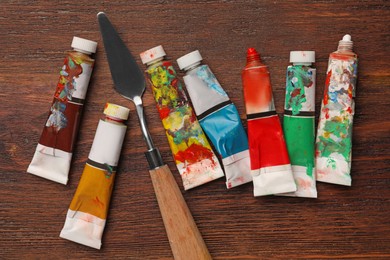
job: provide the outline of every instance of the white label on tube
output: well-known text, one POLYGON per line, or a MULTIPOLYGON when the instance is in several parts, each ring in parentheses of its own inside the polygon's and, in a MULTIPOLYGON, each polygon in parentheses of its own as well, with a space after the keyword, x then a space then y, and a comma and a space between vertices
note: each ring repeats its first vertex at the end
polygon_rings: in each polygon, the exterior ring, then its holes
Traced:
POLYGON ((282 165, 266 167, 251 171, 253 179, 254 189, 254 196, 262 196, 282 193, 291 192, 295 192, 297 189, 293 177, 290 163, 285 165, 282 165))
POLYGON ((100 120, 98 125, 93 143, 88 158, 98 163, 104 164, 108 164, 111 166, 117 166, 120 154, 123 141, 126 131, 126 126, 111 123, 100 120))
POLYGON ((304 87, 306 99, 306 102, 303 103, 301 111, 315 112, 315 97, 316 79, 316 69, 311 68, 310 70, 312 74, 312 81, 313 85, 309 87, 304 87))
POLYGON ((208 87, 206 83, 195 74, 193 75, 190 74, 183 77, 183 78, 185 84, 196 114, 199 115, 203 113, 214 106, 226 101, 229 101, 229 96, 224 96, 213 90, 208 87))
POLYGON ((92 247, 97 249, 101 249, 101 239, 103 231, 105 226, 106 220, 102 219, 90 214, 78 211, 73 211, 69 209, 67 213, 66 221, 62 230, 59 237, 73 241, 77 243, 92 247))
POLYGON ((90 66, 92 65, 86 63, 82 63, 81 66, 83 71, 78 77, 74 78, 75 84, 74 82, 75 87, 75 91, 72 93, 72 97, 84 100, 86 95, 90 79, 92 72, 93 66, 90 66))
POLYGON ((71 157, 72 159, 72 153, 68 153, 60 150, 49 147, 44 146, 38 143, 34 156, 27 170, 27 172, 50 180, 66 185, 68 180, 68 175, 70 167, 71 157))

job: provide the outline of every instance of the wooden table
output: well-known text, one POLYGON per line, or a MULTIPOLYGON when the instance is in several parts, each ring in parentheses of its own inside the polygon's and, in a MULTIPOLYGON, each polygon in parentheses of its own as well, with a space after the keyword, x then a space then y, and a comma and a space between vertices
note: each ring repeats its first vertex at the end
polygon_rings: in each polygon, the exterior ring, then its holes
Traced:
MULTIPOLYGON (((241 70, 245 63, 246 48, 255 47, 260 51, 263 60, 270 68, 276 108, 280 116, 283 111, 285 84, 285 72, 291 50, 315 50, 317 73, 316 114, 317 118, 322 95, 329 53, 335 50, 340 39, 347 33, 351 34, 360 60, 354 126, 352 171, 353 187, 347 187, 318 183, 319 199, 307 199, 269 196, 254 198, 251 183, 228 191, 222 179, 182 193, 214 259, 329 258, 390 258, 390 108, 389 38, 390 4, 386 1, 316 1, 312 4, 288 1, 92 1, 80 0, 76 1, 3 1, 0 17, 0 119, 0 258, 36 259, 84 258, 168 259, 172 257, 148 172, 148 166, 143 154, 145 148, 134 109, 131 114, 107 223, 100 251, 59 238, 67 210, 81 176, 104 105, 107 101, 134 108, 132 104, 121 97, 114 90, 96 18, 98 11, 105 11, 139 62, 138 53, 160 44, 164 46, 169 58, 173 60, 191 51, 198 49, 236 105, 245 124, 241 79, 241 70), (97 41, 96 65, 90 85, 72 165, 68 185, 64 186, 26 173, 44 125, 58 78, 58 71, 74 35, 97 41)), ((145 110, 152 136, 182 189, 181 180, 172 158, 150 89, 144 95, 145 110)))

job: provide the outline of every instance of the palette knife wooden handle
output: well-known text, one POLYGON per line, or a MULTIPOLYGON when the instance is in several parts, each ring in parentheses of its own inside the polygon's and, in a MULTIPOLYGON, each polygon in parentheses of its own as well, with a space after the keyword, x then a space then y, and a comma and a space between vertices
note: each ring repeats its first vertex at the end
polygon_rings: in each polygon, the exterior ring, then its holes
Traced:
POLYGON ((150 173, 160 210, 163 220, 173 255, 176 260, 191 260, 212 259, 209 253, 206 245, 200 233, 176 182, 167 164, 149 171, 150 173))

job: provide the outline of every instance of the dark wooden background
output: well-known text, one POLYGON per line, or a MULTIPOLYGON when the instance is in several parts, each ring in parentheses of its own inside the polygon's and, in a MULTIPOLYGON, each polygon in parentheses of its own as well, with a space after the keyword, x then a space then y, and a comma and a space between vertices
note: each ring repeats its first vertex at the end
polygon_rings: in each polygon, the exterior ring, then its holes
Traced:
MULTIPOLYGON (((351 34, 355 45, 354 49, 360 58, 354 126, 352 171, 353 187, 347 187, 318 183, 319 199, 310 199, 279 197, 253 197, 251 184, 226 191, 224 178, 183 193, 212 256, 216 259, 329 258, 390 258, 390 92, 389 45, 390 5, 387 1, 146 1, 1 1, 0 28, 0 259, 35 258, 39 259, 88 258, 168 259, 172 257, 148 172, 148 166, 143 154, 145 148, 134 109, 131 114, 107 223, 100 251, 59 238, 67 210, 81 176, 104 104, 108 101, 133 108, 132 104, 121 97, 114 90, 96 19, 97 12, 105 11, 142 67, 138 53, 162 43, 170 59, 174 60, 191 51, 198 49, 236 105, 245 123, 245 119, 240 72, 245 63, 246 47, 256 47, 261 53, 263 60, 270 68, 277 112, 281 114, 283 110, 285 85, 285 72, 291 50, 315 50, 318 70, 316 101, 317 118, 323 90, 328 57, 344 34, 351 34), (64 57, 74 35, 97 41, 96 65, 90 85, 72 165, 68 185, 64 186, 26 173, 45 122, 64 57)), ((153 139, 182 189, 181 179, 175 167, 149 88, 144 95, 145 110, 153 139)))

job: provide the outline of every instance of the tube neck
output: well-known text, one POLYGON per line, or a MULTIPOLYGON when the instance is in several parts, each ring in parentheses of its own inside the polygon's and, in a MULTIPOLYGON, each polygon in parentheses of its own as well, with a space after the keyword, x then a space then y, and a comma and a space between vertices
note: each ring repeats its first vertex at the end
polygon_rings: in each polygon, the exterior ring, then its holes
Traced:
POLYGON ((91 55, 93 53, 77 48, 73 48, 74 51, 82 53, 87 55, 91 55))
POLYGON ((201 64, 200 60, 199 62, 197 62, 188 66, 182 69, 186 72, 190 71, 200 66, 201 64))
POLYGON ((247 53, 247 64, 251 63, 255 61, 259 61, 260 63, 260 55, 256 50, 255 48, 248 48, 247 53))
POLYGON ((342 38, 343 39, 339 41, 338 48, 337 50, 340 51, 352 51, 353 47, 353 41, 351 40, 351 36, 348 34, 347 34, 342 38))
POLYGON ((159 58, 146 63, 147 66, 151 66, 153 64, 160 62, 164 59, 165 55, 164 57, 161 57, 159 58))
POLYGON ((310 62, 293 62, 292 64, 295 66, 310 66, 313 64, 310 62))
POLYGON ((125 120, 118 118, 106 115, 104 119, 104 121, 111 123, 120 125, 123 124, 124 124, 125 120))
POLYGON ((353 45, 351 44, 346 44, 342 43, 344 44, 339 44, 338 47, 338 49, 336 50, 341 51, 352 51, 353 47, 353 45))

